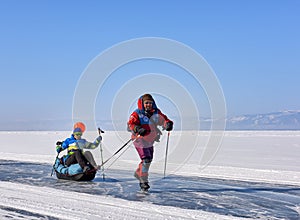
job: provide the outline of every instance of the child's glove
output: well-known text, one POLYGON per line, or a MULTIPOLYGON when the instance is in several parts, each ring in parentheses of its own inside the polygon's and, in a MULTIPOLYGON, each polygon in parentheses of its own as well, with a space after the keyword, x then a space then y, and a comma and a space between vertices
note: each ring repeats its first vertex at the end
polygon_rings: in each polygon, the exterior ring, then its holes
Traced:
POLYGON ((95 141, 97 144, 101 142, 102 138, 102 136, 98 136, 95 141))
POLYGON ((61 146, 56 146, 56 150, 58 154, 59 153, 63 150, 61 146))

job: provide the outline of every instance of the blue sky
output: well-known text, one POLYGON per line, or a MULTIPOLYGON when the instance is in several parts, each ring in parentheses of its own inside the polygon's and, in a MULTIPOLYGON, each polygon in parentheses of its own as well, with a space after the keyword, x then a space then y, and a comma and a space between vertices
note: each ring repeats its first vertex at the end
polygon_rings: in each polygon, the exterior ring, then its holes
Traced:
MULTIPOLYGON (((234 1, 123 1, 49 1, 29 0, 25 1, 4 0, 0 1, 0 65, 1 79, 0 83, 1 99, 0 121, 23 120, 64 119, 72 117, 73 95, 81 75, 91 61, 98 55, 114 45, 127 40, 144 37, 158 37, 170 39, 183 43, 201 54, 214 71, 222 87, 226 101, 228 115, 263 113, 289 109, 300 109, 299 95, 300 91, 300 27, 300 2, 296 0, 234 1)), ((111 85, 122 85, 118 77, 111 76, 111 85)), ((176 80, 184 82, 186 78, 178 73, 176 80)), ((145 66, 141 69, 137 68, 140 74, 148 71, 145 66)), ((102 103, 97 105, 105 106, 107 102, 101 99, 102 103)), ((193 95, 201 108, 200 99, 193 95)), ((133 100, 139 97, 132 97, 133 100)))

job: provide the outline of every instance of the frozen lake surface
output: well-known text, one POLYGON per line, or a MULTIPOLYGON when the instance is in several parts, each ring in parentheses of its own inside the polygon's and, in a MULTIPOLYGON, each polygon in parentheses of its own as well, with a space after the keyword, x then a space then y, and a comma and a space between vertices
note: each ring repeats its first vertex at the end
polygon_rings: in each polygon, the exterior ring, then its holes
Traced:
MULTIPOLYGON (((272 133, 264 132, 239 132, 226 133, 221 147, 211 165, 203 169, 198 169, 194 162, 187 163, 179 169, 174 168, 175 172, 164 178, 160 172, 156 172, 160 167, 154 163, 153 169, 150 173, 151 188, 149 194, 145 195, 138 192, 138 185, 132 174, 139 160, 126 157, 129 150, 105 171, 105 179, 104 181, 100 171, 92 182, 77 182, 58 180, 55 176, 50 176, 55 152, 48 153, 48 148, 44 147, 38 148, 38 143, 46 143, 50 135, 63 136, 59 133, 29 132, 26 137, 30 136, 35 139, 32 149, 27 150, 27 154, 24 154, 23 147, 11 144, 11 148, 1 148, 2 152, 0 158, 0 215, 1 219, 144 219, 252 219, 300 219, 300 173, 297 164, 300 132, 276 132, 272 133), (273 146, 274 150, 263 156, 260 152, 266 152, 273 146), (253 147, 249 149, 242 148, 245 144, 253 147), (283 161, 287 162, 284 166, 279 166, 283 161), (44 149, 45 154, 38 153, 44 149), (256 165, 250 161, 256 161, 256 165), (284 149, 293 150, 288 152, 284 149), (268 159, 262 160, 264 156, 268 159)), ((8 133, 2 132, 0 136, 8 140, 8 136, 17 138, 25 133, 8 133)), ((8 147, 11 142, 5 142, 8 147)), ((197 158, 190 157, 192 161, 197 158)), ((168 164, 171 169, 173 164, 168 164)))

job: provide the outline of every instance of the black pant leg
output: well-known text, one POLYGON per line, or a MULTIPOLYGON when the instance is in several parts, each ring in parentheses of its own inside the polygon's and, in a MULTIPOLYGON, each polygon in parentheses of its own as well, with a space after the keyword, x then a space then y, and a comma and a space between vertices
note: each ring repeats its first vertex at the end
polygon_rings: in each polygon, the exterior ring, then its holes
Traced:
POLYGON ((80 167, 83 168, 87 165, 87 162, 85 158, 81 152, 79 151, 75 151, 67 160, 65 164, 68 166, 71 166, 69 165, 79 163, 80 167))

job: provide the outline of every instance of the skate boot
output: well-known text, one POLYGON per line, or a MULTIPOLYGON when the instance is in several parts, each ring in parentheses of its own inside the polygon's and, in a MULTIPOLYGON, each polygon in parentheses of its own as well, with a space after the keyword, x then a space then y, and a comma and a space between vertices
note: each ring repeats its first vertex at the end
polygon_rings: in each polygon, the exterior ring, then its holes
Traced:
POLYGON ((148 183, 149 182, 143 182, 145 183, 140 183, 140 185, 141 191, 145 192, 149 192, 148 191, 150 187, 148 183))

